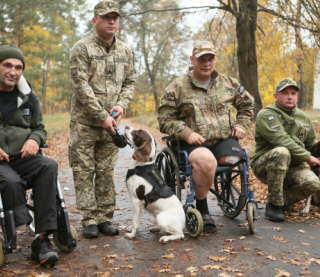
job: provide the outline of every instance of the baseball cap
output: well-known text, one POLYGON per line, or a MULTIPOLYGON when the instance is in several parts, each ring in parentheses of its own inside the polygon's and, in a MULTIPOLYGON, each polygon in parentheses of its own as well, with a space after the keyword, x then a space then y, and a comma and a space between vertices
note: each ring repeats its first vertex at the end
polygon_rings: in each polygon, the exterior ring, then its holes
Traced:
POLYGON ((197 43, 196 43, 193 49, 192 54, 194 57, 198 58, 203 55, 206 54, 212 54, 218 57, 217 52, 214 46, 211 42, 207 41, 202 41, 197 43))
POLYGON ((276 93, 283 90, 284 89, 290 86, 296 87, 297 91, 299 91, 299 87, 297 86, 296 82, 289 78, 284 78, 286 79, 283 79, 276 84, 275 91, 276 93))
POLYGON ((110 0, 106 1, 102 1, 97 4, 94 8, 94 15, 103 15, 114 12, 118 14, 121 18, 121 14, 119 12, 119 5, 117 2, 110 0))

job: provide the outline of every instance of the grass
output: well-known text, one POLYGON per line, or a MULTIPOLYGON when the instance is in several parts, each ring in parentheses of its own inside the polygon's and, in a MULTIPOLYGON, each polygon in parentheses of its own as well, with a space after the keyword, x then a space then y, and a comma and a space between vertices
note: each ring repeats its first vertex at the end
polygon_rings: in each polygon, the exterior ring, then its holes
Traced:
POLYGON ((151 114, 147 114, 141 115, 137 117, 130 118, 131 121, 135 123, 138 123, 143 124, 155 129, 159 129, 157 117, 157 115, 153 113, 151 114))
POLYGON ((312 120, 316 120, 320 121, 320 110, 304 110, 304 111, 312 120))
POLYGON ((68 113, 57 113, 55 114, 47 114, 43 115, 44 125, 45 123, 45 128, 48 134, 54 133, 57 132, 63 132, 68 130, 69 129, 70 119, 70 114, 68 113))

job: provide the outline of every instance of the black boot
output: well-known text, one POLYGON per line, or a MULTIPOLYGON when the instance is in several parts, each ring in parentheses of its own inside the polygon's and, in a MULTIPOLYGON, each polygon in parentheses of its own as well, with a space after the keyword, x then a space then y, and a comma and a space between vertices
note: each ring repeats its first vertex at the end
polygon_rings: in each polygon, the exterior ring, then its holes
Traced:
POLYGON ((285 215, 282 210, 282 206, 276 206, 270 203, 269 203, 267 204, 266 205, 266 209, 265 214, 266 218, 270 221, 284 221, 285 219, 285 215))
POLYGON ((50 264, 54 265, 55 262, 59 260, 58 254, 52 250, 51 245, 49 238, 45 235, 42 234, 36 238, 32 243, 31 248, 31 260, 41 264, 42 265, 46 265, 50 264))
POLYGON ((114 236, 119 234, 119 232, 117 228, 112 226, 110 221, 109 221, 99 224, 98 225, 99 232, 107 236, 114 236))
POLYGON ((93 224, 92 224, 90 225, 89 225, 85 227, 84 226, 83 232, 83 236, 88 239, 95 238, 97 238, 99 234, 99 231, 97 225, 93 224))

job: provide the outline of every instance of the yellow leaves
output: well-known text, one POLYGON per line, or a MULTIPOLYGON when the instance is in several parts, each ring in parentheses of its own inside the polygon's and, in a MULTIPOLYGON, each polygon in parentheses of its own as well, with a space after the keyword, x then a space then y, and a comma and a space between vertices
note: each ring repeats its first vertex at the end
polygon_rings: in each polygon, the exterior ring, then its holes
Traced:
POLYGON ((174 254, 172 253, 170 254, 161 256, 162 258, 169 259, 173 259, 174 258, 174 254))
POLYGON ((283 243, 289 242, 282 237, 279 237, 275 235, 274 234, 273 239, 278 241, 281 242, 285 242, 283 243))
POLYGON ((272 260, 272 261, 276 261, 277 259, 271 255, 267 256, 266 257, 266 258, 272 260))
POLYGON ((208 258, 216 262, 220 262, 226 261, 230 260, 225 257, 218 256, 212 255, 213 256, 208 256, 208 258))
POLYGON ((300 233, 305 233, 307 232, 303 230, 299 230, 300 233))
POLYGON ((290 277, 291 275, 288 271, 280 269, 276 269, 278 268, 274 269, 278 272, 277 273, 275 276, 276 277, 290 277))

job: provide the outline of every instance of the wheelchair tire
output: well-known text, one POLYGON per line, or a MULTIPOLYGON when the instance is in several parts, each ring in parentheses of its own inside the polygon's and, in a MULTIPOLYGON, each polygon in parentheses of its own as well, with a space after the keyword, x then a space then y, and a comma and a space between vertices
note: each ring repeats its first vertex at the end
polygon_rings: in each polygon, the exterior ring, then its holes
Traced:
POLYGON ((8 255, 5 255, 3 251, 3 247, 5 243, 4 240, 0 238, 0 267, 1 267, 6 263, 8 259, 8 255))
POLYGON ((255 209, 255 205, 252 203, 248 203, 247 208, 247 217, 248 223, 250 234, 254 234, 255 232, 255 224, 254 220, 256 211, 255 209))
POLYGON ((201 235, 203 231, 203 221, 202 216, 198 210, 193 208, 192 208, 187 211, 186 220, 186 228, 188 232, 190 235, 191 236, 195 238, 201 235))
MULTIPOLYGON (((220 208, 224 214, 226 216, 230 218, 234 218, 238 216, 244 208, 246 201, 245 197, 243 197, 239 200, 240 194, 245 194, 245 188, 244 181, 240 173, 238 177, 236 177, 239 182, 240 180, 240 191, 235 185, 232 181, 234 176, 226 176, 230 174, 223 172, 216 176, 214 182, 215 192, 222 196, 226 199, 233 204, 234 208, 229 206, 224 200, 217 197, 217 201, 220 208), (225 183, 225 191, 222 195, 221 186, 221 178, 224 178, 225 182, 229 178, 231 179, 231 183, 225 183), (240 204, 236 201, 241 201, 240 204), (236 192, 237 196, 234 196, 236 192), (237 198, 238 195, 238 200, 237 198)), ((243 169, 243 165, 239 163, 238 167, 239 171, 243 169)))
MULTIPOLYGON (((58 231, 56 231, 53 233, 53 237, 55 244, 61 251, 66 252, 70 252, 74 250, 76 248, 70 249, 69 249, 65 242, 60 242, 59 236, 58 235, 58 231)), ((70 229, 72 237, 76 240, 76 244, 78 244, 78 235, 75 229, 72 225, 70 225, 70 229)))
POLYGON ((172 150, 168 147, 166 147, 159 153, 157 157, 156 162, 158 165, 158 169, 160 173, 165 180, 167 184, 174 192, 180 201, 181 201, 181 192, 180 175, 179 166, 176 158, 172 150))

